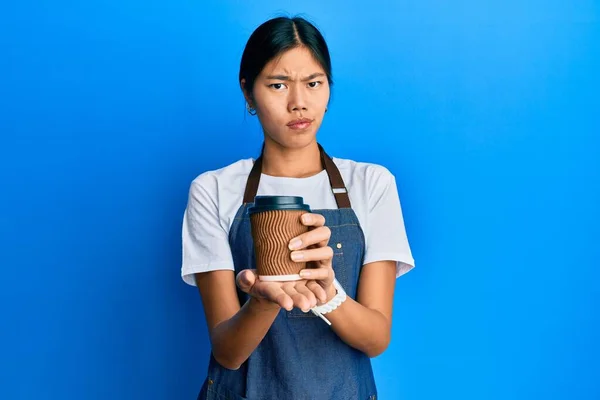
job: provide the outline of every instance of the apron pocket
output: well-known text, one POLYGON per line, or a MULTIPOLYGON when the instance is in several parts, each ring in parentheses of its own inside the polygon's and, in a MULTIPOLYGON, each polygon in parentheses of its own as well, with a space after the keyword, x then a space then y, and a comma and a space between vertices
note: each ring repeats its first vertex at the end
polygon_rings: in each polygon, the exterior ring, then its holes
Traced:
POLYGON ((227 388, 219 384, 212 380, 208 380, 206 400, 247 400, 246 398, 236 394, 227 388))

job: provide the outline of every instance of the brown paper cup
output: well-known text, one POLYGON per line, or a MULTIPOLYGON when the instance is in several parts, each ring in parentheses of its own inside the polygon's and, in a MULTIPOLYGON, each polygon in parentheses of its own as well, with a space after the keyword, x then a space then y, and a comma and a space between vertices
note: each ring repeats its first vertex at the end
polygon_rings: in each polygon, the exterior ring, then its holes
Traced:
POLYGON ((299 272, 306 267, 306 263, 292 261, 290 257, 291 251, 288 246, 290 239, 308 231, 308 227, 301 223, 300 216, 308 211, 302 210, 270 210, 256 213, 250 216, 252 233, 254 244, 257 273, 260 280, 271 281, 291 281, 300 279, 299 272))

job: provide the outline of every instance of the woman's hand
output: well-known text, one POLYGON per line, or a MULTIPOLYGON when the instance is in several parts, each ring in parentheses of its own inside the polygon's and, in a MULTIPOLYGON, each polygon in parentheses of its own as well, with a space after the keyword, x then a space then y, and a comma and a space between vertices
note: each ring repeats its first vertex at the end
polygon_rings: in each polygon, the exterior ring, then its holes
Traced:
POLYGON ((275 307, 281 307, 289 311, 295 307, 307 312, 317 304, 317 299, 324 301, 326 294, 325 290, 319 285, 314 285, 315 281, 300 280, 296 281, 284 282, 263 281, 259 280, 256 270, 250 269, 240 271, 236 278, 236 284, 242 291, 259 300, 263 309, 275 307))
POLYGON ((256 270, 247 269, 240 272, 236 278, 236 284, 242 291, 259 300, 264 308, 281 307, 289 311, 295 307, 307 312, 316 305, 325 303, 335 295, 336 291, 332 284, 335 275, 332 266, 333 250, 328 245, 331 232, 329 228, 325 226, 325 219, 321 214, 307 213, 301 216, 301 222, 309 227, 309 231, 291 240, 289 246, 291 260, 298 262, 307 262, 308 268, 301 271, 300 276, 305 279, 297 281, 283 282, 263 281, 259 280, 256 270))
POLYGON ((309 227, 309 231, 291 240, 289 246, 290 250, 292 250, 291 257, 293 261, 304 262, 308 262, 307 266, 308 268, 301 271, 300 276, 307 280, 306 287, 316 294, 323 290, 326 294, 325 298, 319 296, 320 304, 325 303, 335 296, 336 291, 333 286, 333 282, 335 275, 332 265, 333 253, 333 249, 328 245, 331 234, 330 230, 325 224, 325 220, 324 216, 314 213, 306 213, 301 216, 301 222, 305 225, 309 227))

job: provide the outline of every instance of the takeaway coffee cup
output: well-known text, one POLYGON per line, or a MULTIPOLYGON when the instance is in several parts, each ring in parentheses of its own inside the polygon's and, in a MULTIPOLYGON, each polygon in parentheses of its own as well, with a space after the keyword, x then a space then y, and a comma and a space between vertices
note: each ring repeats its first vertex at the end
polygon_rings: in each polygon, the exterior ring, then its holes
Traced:
POLYGON ((292 261, 290 257, 291 252, 288 246, 291 239, 303 233, 308 231, 308 227, 302 224, 300 220, 301 215, 310 211, 310 207, 305 204, 302 197, 292 196, 257 196, 252 207, 248 211, 251 222, 251 228, 254 245, 257 273, 261 281, 289 281, 300 280, 299 272, 306 267, 306 263, 292 261))

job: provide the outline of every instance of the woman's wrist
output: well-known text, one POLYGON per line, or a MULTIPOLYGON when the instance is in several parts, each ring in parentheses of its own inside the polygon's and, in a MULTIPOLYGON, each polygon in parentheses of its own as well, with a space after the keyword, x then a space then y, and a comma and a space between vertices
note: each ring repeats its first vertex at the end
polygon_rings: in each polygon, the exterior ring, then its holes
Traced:
POLYGON ((250 295, 248 302, 249 307, 252 311, 257 313, 262 312, 275 311, 279 311, 280 307, 277 303, 272 302, 266 299, 250 295))
POLYGON ((332 282, 326 290, 326 299, 325 303, 327 303, 333 299, 337 294, 337 290, 333 284, 332 282))
POLYGON ((329 325, 332 323, 323 315, 329 313, 335 310, 345 301, 347 297, 346 293, 341 285, 335 279, 331 286, 326 289, 327 295, 327 302, 319 305, 311 309, 311 311, 322 319, 329 325))

